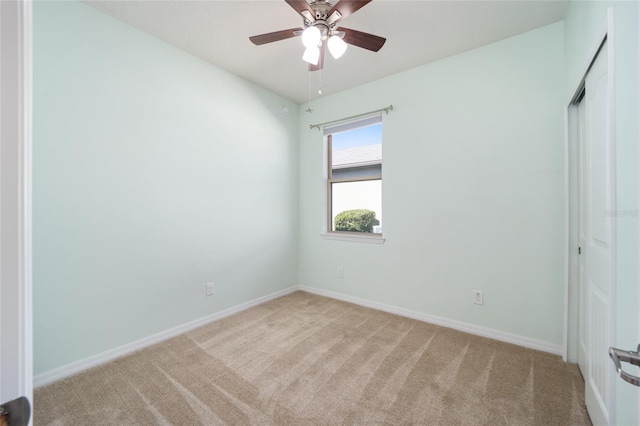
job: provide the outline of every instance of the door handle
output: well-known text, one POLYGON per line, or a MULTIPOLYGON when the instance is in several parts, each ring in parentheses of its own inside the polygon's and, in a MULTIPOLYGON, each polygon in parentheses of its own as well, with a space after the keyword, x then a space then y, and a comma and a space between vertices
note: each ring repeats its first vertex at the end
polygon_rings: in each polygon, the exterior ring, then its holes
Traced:
POLYGON ((623 350, 611 347, 609 350, 609 354, 615 365, 617 373, 621 378, 629 383, 640 387, 640 377, 632 375, 624 371, 621 366, 621 362, 626 362, 636 366, 640 366, 640 344, 639 344, 636 352, 623 350))
POLYGON ((4 403, 0 407, 0 426, 25 426, 29 423, 31 412, 30 404, 27 398, 23 396, 14 400, 4 403))

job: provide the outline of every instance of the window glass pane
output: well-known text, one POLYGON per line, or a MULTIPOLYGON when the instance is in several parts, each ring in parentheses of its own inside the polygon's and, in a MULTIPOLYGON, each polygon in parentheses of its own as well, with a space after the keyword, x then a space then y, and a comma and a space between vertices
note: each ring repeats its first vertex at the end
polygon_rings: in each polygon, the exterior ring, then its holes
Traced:
POLYGON ((362 232, 367 232, 382 233, 382 201, 381 180, 368 180, 366 181, 344 182, 335 182, 331 184, 332 199, 331 214, 333 231, 362 232), (336 216, 346 211, 363 209, 375 212, 375 218, 372 220, 368 220, 367 215, 362 216, 362 212, 355 212, 344 214, 336 223, 336 216))
POLYGON ((332 167, 332 178, 336 179, 367 176, 381 176, 382 156, 382 125, 379 123, 369 126, 334 134, 332 136, 331 151, 332 167))

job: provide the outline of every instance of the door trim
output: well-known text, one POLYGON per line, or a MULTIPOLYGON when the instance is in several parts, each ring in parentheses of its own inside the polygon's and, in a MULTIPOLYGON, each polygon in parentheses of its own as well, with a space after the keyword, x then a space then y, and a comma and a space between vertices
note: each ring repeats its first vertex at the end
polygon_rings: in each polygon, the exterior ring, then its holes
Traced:
MULTIPOLYGON (((637 293, 637 306, 640 307, 640 252, 639 252, 637 261, 636 266, 637 264, 638 275, 637 273, 638 278, 637 287, 639 291, 637 293)), ((638 388, 637 393, 638 405, 637 403, 638 415, 638 419, 640 419, 640 388, 638 388)), ((640 150, 638 150, 637 166, 637 170, 640 170, 640 150)), ((639 182, 638 185, 638 199, 640 203, 640 174, 638 177, 639 182)), ((637 22, 640 22, 640 6, 637 9, 637 22)), ((637 28, 638 33, 637 34, 638 40, 640 40, 640 25, 638 25, 637 28)), ((640 115, 637 122, 638 124, 638 134, 640 134, 640 115)), ((638 228, 637 241, 640 241, 640 225, 638 228)), ((638 83, 638 87, 640 87, 640 72, 637 76, 638 83)), ((638 324, 640 324, 640 308, 638 311, 638 324)), ((638 342, 640 342, 640 327, 638 333, 638 342)), ((640 112, 640 96, 638 97, 639 110, 640 112)))
POLYGON ((10 295, 13 299, 8 304, 7 297, 0 299, 0 314, 4 325, 0 332, 0 340, 5 348, 1 355, 5 357, 0 360, 0 375, 3 379, 0 389, 2 401, 24 396, 33 401, 32 292, 32 228, 31 219, 32 173, 32 1, 6 0, 0 2, 2 25, 3 29, 0 33, 2 45, 9 49, 2 49, 2 66, 0 70, 0 87, 4 88, 1 99, 2 109, 0 116, 3 128, 1 141, 3 154, 0 158, 0 169, 4 186, 0 192, 0 225, 3 229, 1 242, 0 267, 3 271, 0 287, 0 292, 10 295), (8 361, 17 371, 10 375, 3 371, 8 361), (5 346, 8 341, 10 350, 5 346))

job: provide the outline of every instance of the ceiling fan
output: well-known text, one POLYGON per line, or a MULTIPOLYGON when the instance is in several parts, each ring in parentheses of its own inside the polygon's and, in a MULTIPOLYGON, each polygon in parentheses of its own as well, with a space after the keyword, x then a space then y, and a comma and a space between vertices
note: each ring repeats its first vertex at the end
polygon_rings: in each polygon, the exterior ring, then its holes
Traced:
POLYGON ((343 54, 349 44, 375 52, 379 51, 387 39, 382 37, 343 27, 338 27, 341 21, 370 2, 372 0, 340 0, 333 6, 328 1, 320 0, 313 0, 310 4, 305 0, 284 0, 303 17, 303 28, 293 28, 249 37, 250 41, 257 45, 261 45, 294 37, 301 36, 302 41, 306 48, 302 59, 309 63, 309 71, 316 71, 323 68, 325 49, 326 47, 337 60, 343 54))

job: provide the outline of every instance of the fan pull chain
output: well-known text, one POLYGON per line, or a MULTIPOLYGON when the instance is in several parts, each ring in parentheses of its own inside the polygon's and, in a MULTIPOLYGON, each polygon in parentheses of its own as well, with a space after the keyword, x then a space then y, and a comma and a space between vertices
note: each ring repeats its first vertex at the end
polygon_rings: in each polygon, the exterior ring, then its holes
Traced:
POLYGON ((312 102, 311 101, 311 72, 307 71, 308 79, 308 103, 312 102))
MULTIPOLYGON (((313 71, 309 71, 307 72, 308 78, 308 104, 310 104, 312 100, 312 94, 311 96, 312 88, 311 88, 313 81, 313 74, 317 73, 318 77, 318 95, 322 95, 322 69, 320 69, 320 70, 312 72, 313 71)), ((307 111, 307 112, 311 113, 313 111, 310 107, 307 111)))

